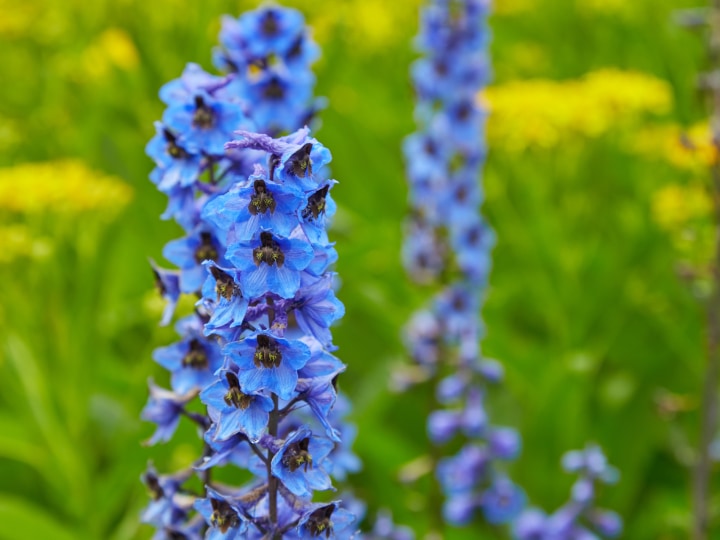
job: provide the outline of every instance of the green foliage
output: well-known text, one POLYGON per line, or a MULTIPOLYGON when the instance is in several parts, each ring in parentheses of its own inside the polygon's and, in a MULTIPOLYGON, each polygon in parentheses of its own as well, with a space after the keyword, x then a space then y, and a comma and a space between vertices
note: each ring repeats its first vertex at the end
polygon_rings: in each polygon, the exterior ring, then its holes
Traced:
MULTIPOLYGON (((173 445, 149 449, 139 444, 153 429, 139 421, 149 376, 164 384, 164 374, 151 360, 151 349, 174 339, 171 330, 157 328, 158 313, 146 258, 159 260, 162 245, 179 234, 175 225, 158 221, 165 202, 146 178, 152 166, 142 151, 162 110, 156 91, 192 60, 208 68, 221 14, 252 7, 253 3, 116 0, 99 2, 32 0, 20 3, 0 1, 0 78, 0 165, 73 157, 125 180, 136 193, 132 203, 112 224, 94 216, 31 218, 0 209, 0 224, 23 223, 55 245, 51 257, 40 260, 19 259, 0 264, 0 538, 149 538, 150 530, 137 522, 146 498, 138 478, 149 458, 163 471, 188 463, 198 448, 193 427, 183 424, 173 445), (106 29, 120 29, 134 45, 138 57, 118 52, 101 39, 106 29)), ((627 539, 686 539, 690 501, 687 469, 696 435, 698 393, 704 362, 703 306, 674 272, 677 256, 666 233, 652 220, 651 201, 655 192, 678 174, 665 164, 632 156, 617 133, 543 149, 511 154, 495 142, 485 174, 487 197, 484 210, 499 237, 484 315, 487 331, 483 351, 506 365, 508 390, 491 397, 494 417, 522 430, 524 453, 511 472, 535 503, 552 510, 566 498, 571 479, 559 470, 560 454, 591 439, 601 444, 622 473, 622 483, 602 494, 602 505, 618 510, 627 520, 627 539)), ((371 508, 392 507, 397 520, 425 531, 426 476, 411 486, 397 481, 399 468, 425 453, 425 417, 430 389, 421 386, 412 396, 388 393, 391 368, 403 359, 400 328, 428 294, 410 287, 400 266, 401 222, 407 205, 399 141, 412 130, 412 98, 407 75, 418 2, 304 1, 286 2, 305 10, 316 25, 325 55, 317 68, 319 94, 331 98, 318 138, 332 150, 339 208, 333 236, 340 254, 341 297, 349 311, 335 334, 340 356, 350 366, 341 383, 353 401, 360 432, 356 447, 366 466, 351 482, 371 508), (389 34, 373 23, 374 15, 394 21, 389 34)), ((498 82, 527 77, 565 79, 608 66, 651 73, 671 83, 676 104, 669 120, 685 124, 702 118, 692 87, 703 56, 701 39, 672 27, 670 13, 680 2, 649 0, 621 4, 620 12, 587 8, 591 0, 515 2, 519 9, 493 17, 493 56, 498 82), (529 61, 518 61, 518 44, 534 52, 529 61)), ((504 537, 478 525, 448 533, 448 538, 504 537)), ((24 178, 17 189, 33 191, 32 182, 24 178)))

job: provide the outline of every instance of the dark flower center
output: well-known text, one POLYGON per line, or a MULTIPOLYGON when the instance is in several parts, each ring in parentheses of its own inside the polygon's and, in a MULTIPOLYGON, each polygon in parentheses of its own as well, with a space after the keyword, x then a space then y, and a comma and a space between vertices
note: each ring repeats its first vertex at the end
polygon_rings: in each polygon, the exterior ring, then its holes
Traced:
POLYGON ((284 264, 284 255, 281 250, 279 245, 272 237, 271 233, 265 231, 260 234, 261 242, 261 246, 253 250, 253 253, 255 264, 259 265, 262 261, 271 266, 276 263, 279 268, 284 264))
POLYGON ((229 528, 233 528, 239 526, 240 522, 239 518, 237 514, 226 501, 222 501, 214 499, 210 499, 213 510, 210 521, 212 526, 218 528, 225 534, 229 528))
POLYGON ((438 150, 436 145, 434 141, 430 138, 426 138, 423 147, 424 145, 424 150, 428 155, 433 156, 437 155, 438 150))
POLYGON ((214 266, 210 266, 211 273, 216 281, 216 288, 215 286, 218 301, 222 297, 228 301, 232 299, 234 295, 239 294, 239 288, 231 276, 225 272, 214 266))
POLYGON ((266 99, 275 100, 280 100, 284 98, 285 94, 285 89, 278 78, 274 77, 266 84, 263 90, 263 95, 266 99))
POLYGON ((291 444, 290 444, 283 455, 282 464, 288 468, 292 473, 301 467, 304 467, 304 472, 307 472, 308 468, 312 468, 312 457, 308 450, 310 439, 307 437, 299 441, 291 444))
POLYGON ((471 115, 472 111, 472 106, 470 102, 464 101, 457 109, 457 116, 459 120, 463 121, 469 119, 471 115))
POLYGON ((208 129, 212 128, 215 122, 215 119, 213 111, 204 101, 203 96, 195 96, 195 110, 192 121, 193 125, 202 129, 208 129))
POLYGON ((457 189, 455 193, 455 197, 459 202, 463 202, 468 198, 469 194, 469 192, 467 186, 463 185, 457 189))
POLYGON ((233 372, 226 372, 226 379, 229 386, 229 390, 224 396, 224 400, 227 405, 240 409, 245 410, 249 407, 253 400, 253 396, 245 394, 241 391, 238 378, 233 372))
POLYGON ((482 239, 482 233, 479 227, 474 227, 467 233, 467 240, 470 245, 475 245, 482 239))
POLYGON ((268 177, 270 180, 274 180, 274 174, 277 167, 280 164, 281 158, 280 156, 273 154, 272 154, 269 159, 269 175, 268 177))
POLYGON ((167 143, 166 150, 171 157, 175 159, 184 159, 188 157, 188 153, 181 147, 176 143, 176 136, 166 129, 163 129, 163 134, 165 139, 167 143))
POLYGON ((325 211, 326 205, 326 197, 329 189, 329 185, 327 185, 314 193, 309 197, 307 206, 303 209, 302 214, 303 219, 308 220, 311 215, 313 219, 317 219, 325 211))
POLYGON ((164 491, 159 482, 158 477, 154 473, 150 472, 146 472, 144 476, 144 480, 147 487, 153 500, 157 500, 161 499, 164 495, 164 491))
POLYGON ((324 534, 327 539, 331 537, 333 530, 333 524, 331 520, 331 517, 335 509, 335 505, 329 505, 317 509, 311 514, 306 523, 306 526, 312 537, 318 537, 324 534))
POLYGON ((275 339, 265 334, 261 334, 257 336, 257 346, 254 355, 254 363, 256 367, 274 368, 280 366, 282 359, 282 353, 275 339))
POLYGON ((268 10, 263 17, 261 23, 261 31, 265 34, 269 36, 274 35, 278 33, 280 29, 277 18, 277 13, 272 10, 268 10))
POLYGON ((276 205, 273 195, 267 190, 267 186, 264 180, 256 180, 254 183, 254 193, 251 198, 248 208, 251 214, 256 215, 265 213, 269 210, 271 214, 274 212, 276 205))
POLYGON ((200 341, 196 339, 192 339, 189 344, 189 349, 187 354, 182 358, 182 367, 189 367, 195 369, 204 369, 208 367, 208 358, 205 350, 200 341))
POLYGON ((214 244, 211 233, 206 232, 202 232, 200 236, 201 242, 195 252, 194 257, 197 263, 199 264, 206 260, 210 260, 217 261, 218 257, 218 252, 214 244))
POLYGON ((295 41, 292 46, 289 50, 287 54, 287 59, 293 59, 300 56, 302 52, 303 38, 301 34, 295 41))
POLYGON ((289 157, 286 166, 293 175, 300 177, 305 177, 309 174, 312 174, 312 164, 310 158, 310 154, 312 150, 312 143, 305 143, 302 147, 289 157))
POLYGON ((154 277, 154 284, 156 288, 159 292, 161 296, 165 296, 168 292, 166 287, 158 271, 153 268, 152 269, 154 277))

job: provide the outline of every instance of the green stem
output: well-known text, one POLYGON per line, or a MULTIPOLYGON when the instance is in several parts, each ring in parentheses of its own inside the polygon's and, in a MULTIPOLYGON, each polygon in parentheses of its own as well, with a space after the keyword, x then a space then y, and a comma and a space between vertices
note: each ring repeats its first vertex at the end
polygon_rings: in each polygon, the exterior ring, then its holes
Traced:
MULTIPOLYGON (((271 466, 272 460, 275 454, 272 450, 268 449, 266 467, 268 482, 269 508, 269 517, 271 525, 271 532, 273 540, 280 540, 281 534, 277 529, 278 517, 277 499, 278 489, 278 479, 272 475, 271 466)), ((277 395, 272 394, 272 398, 274 407, 269 416, 268 429, 269 434, 273 437, 277 437, 279 420, 279 401, 277 395)))

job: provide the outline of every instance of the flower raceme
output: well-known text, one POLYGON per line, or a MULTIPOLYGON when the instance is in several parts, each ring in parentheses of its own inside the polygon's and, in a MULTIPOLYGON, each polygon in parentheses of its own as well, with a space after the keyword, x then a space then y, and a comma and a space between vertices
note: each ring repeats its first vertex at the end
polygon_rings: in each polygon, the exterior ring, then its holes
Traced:
POLYGON ((250 469, 257 479, 236 491, 209 484, 206 497, 195 502, 195 510, 206 518, 208 530, 217 538, 279 536, 297 528, 297 534, 330 536, 350 522, 349 514, 336 503, 320 506, 311 502, 314 491, 331 489, 333 453, 340 449, 341 426, 334 426, 331 415, 337 395, 337 379, 346 367, 334 356, 329 327, 343 313, 342 306, 334 296, 332 275, 328 267, 335 259, 334 249, 318 221, 326 219, 324 209, 334 207, 330 191, 335 184, 322 175, 330 154, 305 129, 277 140, 247 132, 227 146, 266 153, 266 164, 257 164, 248 178, 237 182, 224 193, 211 198, 200 211, 202 221, 225 248, 226 267, 207 259, 201 263, 206 275, 197 312, 178 326, 184 338, 180 343, 159 349, 155 356, 172 372, 173 392, 158 393, 156 407, 146 410, 146 417, 159 420, 159 439, 170 437, 188 401, 176 394, 183 390, 198 393, 209 414, 200 425, 205 429, 206 457, 195 466, 200 469, 230 463, 250 469))
MULTIPOLYGON (((411 71, 417 97, 416 119, 420 128, 405 139, 404 147, 411 213, 407 220, 403 259, 409 274, 417 283, 439 285, 441 289, 427 307, 414 314, 407 326, 405 338, 410 355, 417 368, 435 385, 438 408, 429 414, 427 429, 431 444, 441 447, 459 437, 465 442, 457 454, 435 460, 436 481, 444 497, 443 520, 454 525, 467 524, 479 510, 490 524, 508 523, 524 508, 525 494, 502 472, 502 462, 516 459, 521 449, 520 437, 514 429, 494 426, 484 405, 487 392, 503 378, 500 364, 482 357, 478 343, 482 336, 481 299, 487 279, 494 236, 478 211, 484 195, 478 180, 484 159, 484 111, 476 97, 488 78, 486 15, 488 0, 431 0, 421 13, 421 30, 416 42, 424 56, 415 62, 411 71)), ((403 386, 411 381, 399 376, 398 380, 403 386)), ((433 526, 440 530, 442 518, 433 526)))
POLYGON ((325 229, 335 209, 330 191, 336 183, 326 175, 331 153, 304 128, 281 137, 281 133, 296 130, 311 118, 320 103, 311 99, 314 79, 308 68, 319 52, 308 36, 300 13, 273 6, 224 20, 215 62, 229 74, 217 77, 190 63, 180 78, 165 85, 159 94, 168 107, 146 149, 157 165, 150 178, 170 200, 163 218, 177 220, 186 235, 167 244, 162 254, 180 269, 175 271, 153 266, 158 287, 168 302, 162 323, 169 324, 181 293, 199 295, 195 312, 175 324, 181 341, 155 351, 155 360, 170 372, 170 391, 151 385, 151 398, 142 416, 158 425, 150 443, 170 440, 182 416, 196 422, 204 443, 203 455, 185 471, 163 477, 150 468, 143 478, 153 499, 142 519, 157 528, 156 538, 273 538, 348 537, 354 517, 339 502, 312 503, 314 491, 332 489, 331 474, 340 477, 359 468, 359 462, 349 448, 355 430, 343 420, 348 405, 338 397, 337 380, 346 367, 334 354, 330 326, 345 313, 334 293, 334 273, 329 269, 338 257, 325 229), (237 466, 252 472, 253 479, 237 489, 211 480, 211 468, 237 466), (205 482, 205 495, 193 495, 185 483, 194 473, 205 482), (190 411, 189 406, 197 398, 208 414, 190 411))

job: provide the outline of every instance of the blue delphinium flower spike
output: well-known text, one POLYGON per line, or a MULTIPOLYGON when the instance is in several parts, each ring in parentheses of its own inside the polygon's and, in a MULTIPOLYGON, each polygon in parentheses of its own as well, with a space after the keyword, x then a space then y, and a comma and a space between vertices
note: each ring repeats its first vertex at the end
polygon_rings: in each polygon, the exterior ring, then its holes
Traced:
POLYGON ((429 304, 414 314, 406 328, 405 341, 416 371, 397 375, 398 387, 429 379, 436 387, 437 409, 429 414, 427 430, 431 444, 441 447, 460 438, 465 441, 459 452, 436 462, 436 479, 445 497, 443 512, 446 523, 463 526, 481 512, 490 524, 508 523, 523 509, 525 493, 508 479, 501 463, 515 459, 521 450, 520 437, 515 430, 494 425, 484 403, 491 386, 498 382, 503 372, 482 357, 479 345, 483 330, 480 314, 482 297, 487 280, 494 235, 478 211, 483 200, 480 177, 485 155, 484 130, 485 113, 477 95, 489 78, 487 53, 488 33, 486 21, 489 0, 431 0, 421 13, 421 31, 415 43, 424 56, 413 64, 411 71, 417 98, 416 112, 417 132, 407 137, 403 145, 411 211, 406 223, 406 236, 402 257, 410 276, 417 282, 441 287, 429 304))
POLYGON ((163 218, 176 220, 186 233, 166 245, 162 254, 180 270, 165 270, 152 263, 158 287, 167 304, 162 323, 170 323, 181 294, 197 295, 194 313, 178 321, 179 342, 155 350, 154 359, 170 373, 171 391, 152 385, 150 401, 141 414, 158 426, 150 444, 169 440, 183 417, 196 423, 205 447, 191 469, 164 477, 149 469, 144 478, 153 499, 142 518, 157 528, 154 538, 224 539, 297 538, 348 538, 354 534, 352 514, 339 502, 313 503, 314 491, 332 489, 331 475, 336 462, 338 479, 361 466, 349 447, 356 431, 347 421, 348 403, 338 392, 337 379, 346 367, 335 355, 330 326, 344 315, 344 307, 335 295, 332 266, 338 257, 325 229, 336 208, 330 192, 337 183, 329 178, 330 151, 310 135, 308 124, 322 103, 311 96, 315 79, 309 67, 319 54, 298 11, 271 5, 243 15, 238 19, 224 18, 215 60, 226 75, 211 75, 196 64, 188 64, 181 76, 162 87, 159 95, 167 107, 146 150, 156 165, 150 178, 169 199, 163 218), (237 489, 211 480, 211 468, 227 466, 245 468, 253 478, 237 489), (193 471, 206 485, 201 497, 183 486, 193 471), (192 402, 197 396, 207 413, 200 413, 192 402))

